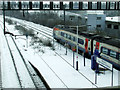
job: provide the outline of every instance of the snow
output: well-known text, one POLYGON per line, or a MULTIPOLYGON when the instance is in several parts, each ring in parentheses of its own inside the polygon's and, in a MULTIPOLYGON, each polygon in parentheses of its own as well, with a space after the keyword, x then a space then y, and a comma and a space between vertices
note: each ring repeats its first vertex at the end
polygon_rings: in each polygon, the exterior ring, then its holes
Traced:
MULTIPOLYGON (((26 40, 23 40, 27 37, 22 37, 23 39, 15 39, 16 42, 21 52, 25 59, 25 60, 30 62, 37 68, 44 78, 50 87, 51 88, 91 88, 104 87, 111 86, 111 76, 112 72, 110 71, 105 71, 105 74, 103 74, 97 75, 97 84, 95 84, 95 73, 92 69, 91 71, 91 62, 90 60, 86 58, 86 66, 84 66, 83 60, 83 56, 79 55, 78 56, 78 65, 79 67, 77 72, 76 68, 76 60, 77 62, 76 53, 75 56, 75 68, 73 68, 73 53, 72 51, 68 49, 68 51, 67 55, 65 55, 66 49, 61 45, 57 43, 55 43, 55 52, 54 51, 50 48, 45 46, 41 46, 41 50, 42 48, 44 51, 44 53, 40 52, 36 49, 33 49, 33 46, 30 46, 27 49, 26 46, 26 40), (61 57, 59 56, 54 52, 60 53, 61 57), (64 59, 64 60, 61 58, 62 56, 64 59)), ((4 80, 4 86, 8 87, 12 84, 16 84, 14 83, 9 83, 9 86, 7 81, 9 77, 10 76, 6 76, 6 73, 8 73, 14 77, 16 77, 15 73, 14 72, 10 72, 10 69, 6 67, 9 63, 9 66, 14 67, 6 60, 3 60, 4 59, 5 59, 4 54, 6 52, 8 52, 8 50, 5 51, 1 51, 3 54, 2 63, 4 61, 6 61, 6 63, 3 67, 4 73, 2 73, 2 78, 8 78, 4 80)), ((116 86, 120 85, 120 84, 118 81, 119 78, 118 77, 119 73, 120 72, 115 69, 113 71, 113 85, 116 86)), ((28 23, 32 26, 34 26, 39 29, 40 27, 44 27, 44 26, 32 23, 33 22, 21 21, 23 20, 13 19, 23 23, 28 24, 28 23)), ((10 25, 6 24, 7 27, 15 34, 20 34, 15 29, 13 25, 10 25)), ((31 41, 31 37, 28 37, 28 42, 31 41)), ((8 46, 3 46, 0 48, 5 48, 8 46)), ((14 82, 16 81, 17 83, 17 79, 15 79, 14 82)), ((52 29, 45 27, 48 29, 52 30, 52 29)), ((3 39, 3 35, 1 38, 3 39)), ((29 46, 30 44, 30 42, 29 42, 29 46)), ((38 36, 40 36, 39 34, 38 36)), ((14 70, 13 68, 12 70, 14 70)), ((22 74, 22 71, 21 72, 22 74)))
MULTIPOLYGON (((11 61, 12 61, 12 58, 11 58, 9 50, 7 46, 7 42, 5 40, 3 33, 2 29, 3 30, 0 26, 0 40, 1 46, 0 44, 1 49, 0 47, 1 52, 0 50, 1 54, 1 69, 2 73, 0 72, 2 75, 2 87, 9 88, 14 88, 12 87, 16 88, 20 88, 18 80, 16 74, 13 64, 11 61), (7 54, 7 58, 6 56, 7 54)), ((0 24, 1 25, 2 25, 1 21, 0 24)))
POLYGON ((88 14, 104 14, 104 11, 102 10, 90 10, 92 11, 88 10, 87 13, 88 14))
POLYGON ((120 22, 120 16, 115 16, 117 17, 106 17, 106 21, 116 22, 120 22))
POLYGON ((33 88, 34 87, 35 88, 32 80, 26 68, 26 67, 23 62, 20 55, 19 56, 19 52, 17 51, 16 47, 12 41, 12 38, 8 35, 5 36, 8 38, 8 42, 10 46, 10 48, 13 48, 11 49, 13 52, 12 51, 13 55, 17 69, 20 79, 22 83, 22 87, 25 88, 33 88), (25 76, 24 77, 24 75, 25 75, 25 76))

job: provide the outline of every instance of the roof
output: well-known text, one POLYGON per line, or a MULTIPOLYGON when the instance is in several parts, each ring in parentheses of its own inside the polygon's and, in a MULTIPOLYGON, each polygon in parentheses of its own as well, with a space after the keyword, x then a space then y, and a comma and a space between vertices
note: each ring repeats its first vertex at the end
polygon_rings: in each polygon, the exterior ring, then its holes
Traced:
POLYGON ((120 22, 120 16, 117 16, 113 17, 106 17, 106 21, 115 22, 120 22))
MULTIPOLYGON (((78 14, 71 12, 65 11, 65 16, 66 15, 72 16, 83 17, 79 14, 78 14)), ((63 15, 64 13, 63 11, 59 11, 58 13, 59 15, 63 15)))
POLYGON ((94 39, 97 41, 111 45, 116 47, 120 48, 120 39, 114 39, 110 37, 103 37, 99 35, 95 35, 97 36, 94 36, 94 39))
POLYGON ((102 10, 91 10, 93 11, 88 10, 87 13, 88 14, 104 14, 104 11, 102 10))

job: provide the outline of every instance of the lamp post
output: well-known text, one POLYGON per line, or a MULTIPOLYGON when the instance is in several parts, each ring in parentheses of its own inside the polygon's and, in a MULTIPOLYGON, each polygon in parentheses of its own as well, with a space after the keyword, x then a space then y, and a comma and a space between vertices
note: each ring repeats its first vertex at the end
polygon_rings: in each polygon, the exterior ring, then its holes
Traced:
POLYGON ((65 20, 66 22, 65 17, 65 9, 66 5, 64 5, 64 27, 65 25, 65 20))
POLYGON ((78 25, 77 27, 77 56, 78 54, 78 25))

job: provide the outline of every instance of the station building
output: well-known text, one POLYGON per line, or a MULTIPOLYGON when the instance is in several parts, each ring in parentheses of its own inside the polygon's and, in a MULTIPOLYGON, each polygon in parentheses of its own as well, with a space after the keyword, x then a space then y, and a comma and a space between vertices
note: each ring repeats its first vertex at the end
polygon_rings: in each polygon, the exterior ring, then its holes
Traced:
MULTIPOLYGON (((75 25, 82 25, 80 24, 84 25, 86 22, 85 23, 85 18, 84 18, 79 14, 74 13, 66 11, 65 12, 65 21, 69 21, 74 22, 75 25)), ((58 14, 59 17, 63 20, 64 20, 64 11, 59 11, 58 14)))
POLYGON ((86 19, 87 25, 90 25, 90 27, 88 27, 89 32, 90 31, 95 30, 105 30, 105 20, 106 16, 102 11, 98 12, 89 12, 91 11, 87 12, 87 16, 86 19))
POLYGON ((88 32, 89 31, 90 31, 94 30, 92 31, 97 30, 102 30, 109 36, 115 38, 119 38, 120 40, 120 34, 119 36, 120 32, 120 16, 110 17, 105 17, 107 16, 103 13, 95 12, 91 12, 87 14, 86 20, 86 24, 91 26, 87 27, 88 32))
POLYGON ((115 16, 117 17, 106 17, 106 22, 105 20, 106 25, 105 32, 109 35, 116 38, 120 38, 120 16, 115 16))

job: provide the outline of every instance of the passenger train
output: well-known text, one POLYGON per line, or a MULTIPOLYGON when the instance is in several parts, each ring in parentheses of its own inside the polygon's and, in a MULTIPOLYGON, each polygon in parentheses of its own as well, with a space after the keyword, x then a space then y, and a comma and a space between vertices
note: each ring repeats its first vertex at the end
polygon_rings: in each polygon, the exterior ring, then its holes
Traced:
POLYGON ((86 53, 88 57, 89 56, 94 55, 92 54, 96 51, 94 50, 97 49, 99 53, 99 58, 101 58, 112 64, 114 68, 118 69, 119 71, 120 69, 120 40, 118 39, 113 39, 109 37, 105 37, 92 33, 84 32, 80 32, 78 29, 78 34, 77 36, 77 32, 76 28, 72 28, 68 26, 60 25, 58 25, 53 28, 53 35, 54 39, 55 39, 60 43, 64 45, 67 44, 67 46, 71 49, 72 49, 76 50, 77 44, 78 46, 78 53, 86 53), (78 37, 78 41, 77 39, 78 37))

